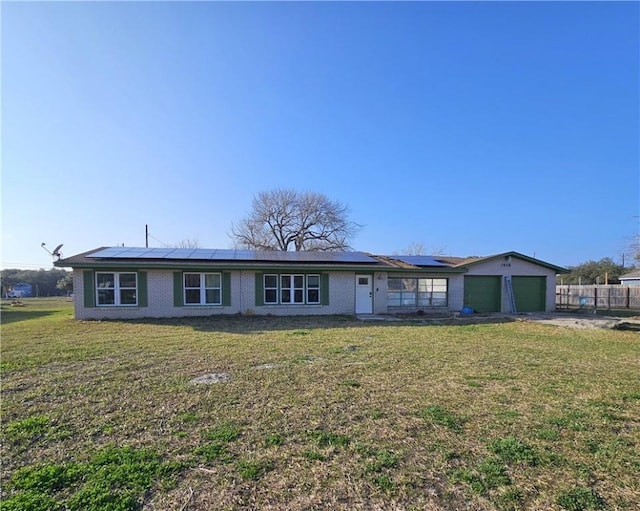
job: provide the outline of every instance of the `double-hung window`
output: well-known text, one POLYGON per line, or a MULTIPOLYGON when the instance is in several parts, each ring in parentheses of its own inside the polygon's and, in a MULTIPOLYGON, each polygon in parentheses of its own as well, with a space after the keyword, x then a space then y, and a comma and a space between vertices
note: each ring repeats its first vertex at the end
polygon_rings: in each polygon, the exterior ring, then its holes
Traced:
POLYGON ((222 305, 222 279, 220 273, 183 273, 184 285, 184 305, 222 305))
POLYGON ((96 280, 96 304, 99 306, 136 306, 138 303, 137 289, 138 290, 137 274, 134 272, 96 272, 95 276, 96 280))
POLYGON ((320 275, 312 274, 305 275, 299 274, 268 274, 264 276, 264 304, 320 304, 320 275))
POLYGON ((296 303, 297 304, 304 303, 304 275, 281 275, 280 278, 281 285, 280 292, 280 302, 284 304, 296 303))

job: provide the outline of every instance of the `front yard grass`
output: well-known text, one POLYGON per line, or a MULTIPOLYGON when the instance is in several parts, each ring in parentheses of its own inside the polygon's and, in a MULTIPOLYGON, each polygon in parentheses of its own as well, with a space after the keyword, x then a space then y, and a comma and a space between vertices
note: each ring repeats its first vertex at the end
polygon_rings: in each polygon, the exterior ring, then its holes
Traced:
POLYGON ((364 323, 349 317, 286 318, 266 317, 226 317, 164 320, 83 322, 73 320, 70 302, 62 300, 25 300, 25 307, 2 306, 2 425, 0 434, 2 463, 1 510, 86 510, 331 509, 631 510, 640 508, 640 337, 636 331, 576 330, 523 321, 465 326, 427 326, 412 322, 364 323), (227 382, 196 386, 190 380, 208 373, 227 373, 227 382))

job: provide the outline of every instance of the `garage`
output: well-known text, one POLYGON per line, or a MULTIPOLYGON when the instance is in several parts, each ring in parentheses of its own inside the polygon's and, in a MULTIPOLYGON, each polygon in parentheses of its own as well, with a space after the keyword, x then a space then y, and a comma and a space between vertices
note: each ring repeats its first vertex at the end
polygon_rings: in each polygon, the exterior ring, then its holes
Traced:
POLYGON ((474 276, 464 276, 464 305, 472 308, 477 312, 501 312, 501 286, 502 276, 496 276, 474 275, 474 276))
POLYGON ((513 276, 512 279, 513 290, 517 312, 542 312, 546 310, 546 277, 542 276, 513 276))

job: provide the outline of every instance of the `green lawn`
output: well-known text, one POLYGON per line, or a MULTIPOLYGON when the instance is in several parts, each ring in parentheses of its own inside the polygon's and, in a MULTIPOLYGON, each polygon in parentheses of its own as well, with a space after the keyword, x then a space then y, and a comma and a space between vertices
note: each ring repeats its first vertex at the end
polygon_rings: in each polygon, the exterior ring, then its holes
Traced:
POLYGON ((569 329, 527 322, 454 326, 427 326, 417 323, 363 323, 349 317, 307 318, 243 317, 134 321, 79 322, 72 319, 71 303, 63 300, 26 300, 23 307, 2 306, 2 510, 204 510, 277 509, 288 510, 339 509, 526 510, 639 509, 640 501, 640 337, 637 332, 569 329), (195 386, 190 380, 208 373, 227 373, 229 382, 195 386))

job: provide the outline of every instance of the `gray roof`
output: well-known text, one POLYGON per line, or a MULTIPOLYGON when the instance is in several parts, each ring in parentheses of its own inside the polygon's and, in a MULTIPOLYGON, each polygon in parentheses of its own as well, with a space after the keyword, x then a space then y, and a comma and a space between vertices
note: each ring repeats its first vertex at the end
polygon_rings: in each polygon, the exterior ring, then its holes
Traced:
POLYGON ((410 256, 404 255, 380 256, 362 252, 337 252, 303 251, 297 252, 220 249, 182 248, 102 247, 56 261, 54 265, 58 267, 85 268, 158 268, 167 269, 200 268, 252 269, 288 269, 304 267, 308 270, 360 270, 364 271, 379 270, 394 272, 466 273, 468 266, 492 259, 513 256, 556 271, 558 273, 565 273, 569 270, 515 252, 511 252, 480 258, 463 258, 443 256, 410 256))
POLYGON ((211 261, 243 261, 313 263, 378 263, 375 259, 361 252, 332 252, 310 251, 301 252, 224 249, 178 248, 148 248, 126 247, 111 247, 98 250, 84 256, 90 259, 125 259, 211 261))
POLYGON ((53 264, 58 267, 87 268, 159 268, 168 269, 213 267, 230 269, 299 268, 319 270, 359 270, 368 271, 379 269, 390 271, 446 271, 450 273, 462 273, 467 270, 455 268, 452 264, 435 260, 424 256, 417 260, 404 261, 402 256, 387 257, 374 255, 363 252, 335 252, 305 251, 293 252, 225 249, 113 247, 102 247, 62 259, 53 264))
POLYGON ((618 278, 621 280, 640 280, 640 270, 635 270, 635 271, 622 275, 618 278))

